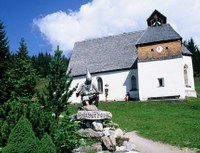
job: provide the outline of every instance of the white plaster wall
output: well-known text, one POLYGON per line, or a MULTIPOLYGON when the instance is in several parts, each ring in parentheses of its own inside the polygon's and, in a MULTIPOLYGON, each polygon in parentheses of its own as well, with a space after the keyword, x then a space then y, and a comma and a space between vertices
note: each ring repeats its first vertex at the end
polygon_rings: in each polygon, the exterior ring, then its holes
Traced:
MULTIPOLYGON (((132 86, 131 85, 131 76, 134 75, 135 75, 136 79, 138 79, 137 70, 133 69, 135 70, 127 70, 110 72, 94 74, 92 74, 92 77, 93 83, 97 84, 97 80, 96 79, 97 77, 101 77, 103 81, 103 86, 105 89, 105 84, 108 84, 109 86, 108 100, 111 101, 116 100, 124 100, 126 93, 131 90, 132 86)), ((72 82, 71 87, 72 87, 76 86, 77 82, 80 86, 85 80, 85 76, 81 76, 83 77, 75 77, 72 82)), ((71 102, 76 103, 80 103, 80 97, 76 97, 75 91, 70 99, 71 102)), ((104 88, 103 90, 103 94, 100 94, 100 101, 105 101, 105 97, 104 88)), ((138 96, 138 91, 134 92, 135 96, 138 96)))
POLYGON ((180 95, 180 98, 183 99, 185 98, 185 87, 184 82, 183 67, 182 58, 175 58, 177 59, 161 60, 159 61, 141 62, 138 63, 138 68, 139 88, 139 96, 141 101, 145 101, 146 100, 150 97, 158 97, 171 96, 180 95), (158 77, 159 78, 164 78, 164 87, 159 87, 158 77))
POLYGON ((197 95, 195 89, 194 81, 193 70, 192 60, 191 56, 183 56, 183 70, 184 68, 185 63, 188 67, 188 79, 190 87, 186 87, 185 85, 185 88, 186 96, 191 97, 197 97, 197 95))

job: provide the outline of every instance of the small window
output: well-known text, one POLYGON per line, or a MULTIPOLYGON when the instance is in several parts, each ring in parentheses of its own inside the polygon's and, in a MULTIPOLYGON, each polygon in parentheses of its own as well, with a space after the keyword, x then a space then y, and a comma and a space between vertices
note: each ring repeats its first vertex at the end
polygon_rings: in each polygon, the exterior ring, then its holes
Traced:
POLYGON ((98 91, 102 93, 103 93, 103 81, 101 77, 98 77, 97 80, 98 91))
POLYGON ((132 89, 130 90, 134 91, 132 90, 137 90, 137 86, 136 77, 133 75, 131 78, 132 89))
POLYGON ((185 64, 184 67, 184 74, 185 86, 187 87, 191 87, 189 83, 189 77, 188 73, 189 69, 188 71, 188 65, 185 64))
POLYGON ((167 46, 166 49, 169 49, 167 46))
POLYGON ((164 78, 158 78, 158 87, 164 87, 164 78))
POLYGON ((155 50, 151 49, 152 52, 155 50))

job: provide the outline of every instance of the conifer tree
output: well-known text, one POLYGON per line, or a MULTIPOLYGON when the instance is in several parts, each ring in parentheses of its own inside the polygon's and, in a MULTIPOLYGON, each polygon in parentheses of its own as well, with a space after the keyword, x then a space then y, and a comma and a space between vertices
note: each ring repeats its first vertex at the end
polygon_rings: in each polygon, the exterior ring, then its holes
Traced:
POLYGON ((21 39, 19 48, 15 56, 14 57, 13 66, 5 72, 5 75, 7 79, 5 81, 5 87, 6 87, 4 91, 5 99, 7 99, 7 100, 11 98, 23 97, 32 98, 33 94, 35 93, 36 81, 37 81, 36 70, 33 68, 32 63, 28 55, 27 47, 24 39, 21 39))
POLYGON ((2 152, 5 153, 35 153, 38 145, 39 144, 39 140, 35 137, 34 132, 33 132, 31 124, 26 117, 22 116, 19 120, 15 127, 12 130, 9 136, 8 143, 6 147, 4 147, 2 152))
POLYGON ((0 102, 1 100, 0 104, 2 104, 2 102, 4 102, 2 90, 3 90, 2 87, 3 87, 2 84, 4 84, 5 77, 4 74, 8 66, 9 58, 10 55, 9 48, 8 40, 6 36, 5 27, 2 21, 0 19, 0 102))
POLYGON ((40 102, 49 110, 55 113, 55 118, 58 118, 60 114, 64 111, 67 112, 69 101, 68 101, 72 94, 75 89, 76 88, 70 89, 71 81, 72 83, 72 78, 70 75, 70 71, 66 71, 68 70, 68 61, 64 55, 62 55, 62 51, 58 47, 50 63, 50 71, 48 77, 48 79, 49 83, 48 83, 46 92, 45 92, 43 97, 44 97, 40 102))
POLYGON ((195 43, 192 37, 191 39, 188 39, 190 40, 184 42, 184 44, 187 48, 193 55, 192 54, 192 59, 194 71, 194 75, 197 76, 199 76, 200 74, 200 51, 198 47, 195 43))
POLYGON ((44 134, 43 139, 42 137, 41 141, 39 145, 36 153, 56 153, 56 147, 51 138, 48 134, 44 134))

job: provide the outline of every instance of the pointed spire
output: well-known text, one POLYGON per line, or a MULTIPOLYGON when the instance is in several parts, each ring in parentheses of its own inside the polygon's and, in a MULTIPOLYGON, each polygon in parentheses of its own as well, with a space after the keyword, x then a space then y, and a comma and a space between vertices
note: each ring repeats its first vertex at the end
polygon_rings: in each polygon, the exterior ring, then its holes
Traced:
POLYGON ((87 67, 86 69, 86 81, 87 81, 91 82, 92 78, 92 77, 87 67))

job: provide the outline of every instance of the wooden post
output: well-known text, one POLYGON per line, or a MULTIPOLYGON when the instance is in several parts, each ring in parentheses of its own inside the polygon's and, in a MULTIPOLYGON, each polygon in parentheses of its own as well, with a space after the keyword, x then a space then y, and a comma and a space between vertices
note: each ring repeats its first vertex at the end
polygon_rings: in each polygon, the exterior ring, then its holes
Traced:
POLYGON ((109 85, 107 84, 105 84, 105 94, 106 106, 106 112, 108 109, 108 98, 107 100, 108 95, 109 87, 108 89, 109 85))

